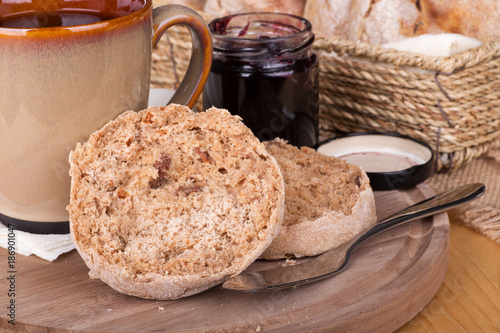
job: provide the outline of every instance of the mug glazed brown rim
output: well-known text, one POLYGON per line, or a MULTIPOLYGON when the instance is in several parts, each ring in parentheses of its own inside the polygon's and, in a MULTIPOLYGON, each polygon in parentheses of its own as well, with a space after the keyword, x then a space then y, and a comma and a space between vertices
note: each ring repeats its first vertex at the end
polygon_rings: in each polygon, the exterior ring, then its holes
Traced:
POLYGON ((85 33, 96 32, 109 29, 112 27, 117 27, 125 24, 130 20, 134 21, 137 18, 142 18, 146 12, 152 10, 152 0, 142 0, 145 4, 138 10, 125 15, 103 21, 79 25, 75 25, 60 27, 23 28, 7 27, 0 27, 0 36, 25 36, 29 35, 33 37, 40 37, 53 35, 59 32, 63 33, 69 30, 73 33, 85 33))

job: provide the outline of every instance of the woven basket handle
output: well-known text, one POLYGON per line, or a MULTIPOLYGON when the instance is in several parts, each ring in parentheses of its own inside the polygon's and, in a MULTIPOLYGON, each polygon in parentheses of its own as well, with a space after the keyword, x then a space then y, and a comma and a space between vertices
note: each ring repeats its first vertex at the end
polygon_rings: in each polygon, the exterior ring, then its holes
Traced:
POLYGON ((191 59, 185 75, 181 83, 169 102, 170 103, 182 104, 192 108, 199 97, 207 80, 210 70, 212 62, 212 41, 209 29, 203 18, 195 11, 187 7, 179 5, 165 5, 153 9, 153 47, 157 45, 164 32, 169 28, 175 25, 184 25, 188 27, 191 33, 193 46, 192 50, 191 59))

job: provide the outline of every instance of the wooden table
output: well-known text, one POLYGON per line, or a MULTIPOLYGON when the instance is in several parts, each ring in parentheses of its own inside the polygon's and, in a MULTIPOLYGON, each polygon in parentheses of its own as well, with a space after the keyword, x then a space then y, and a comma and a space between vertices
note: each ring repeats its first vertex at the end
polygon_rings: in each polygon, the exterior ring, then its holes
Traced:
MULTIPOLYGON (((433 299, 420 313, 397 331, 402 332, 495 332, 500 331, 500 245, 460 224, 450 211, 450 235, 448 268, 444 281, 433 299)), ((21 332, 37 332, 39 328, 32 326, 28 328, 21 325, 13 327, 7 323, 4 309, 0 321, 0 332, 10 331, 14 328, 21 332)), ((1 286, 0 304, 3 308, 8 302, 5 279, 6 269, 4 264, 1 286)), ((33 263, 54 267, 52 263, 44 262, 40 259, 35 257, 23 258, 18 255, 18 262, 33 263)), ((49 297, 48 293, 55 293, 59 287, 55 286, 49 281, 36 281, 45 285, 46 292, 41 293, 40 297, 49 297)), ((58 267, 75 254, 73 251, 58 258, 58 267)), ((80 320, 91 320, 92 313, 80 313, 80 320)), ((71 269, 62 273, 69 279, 74 279, 75 274, 71 269)), ((0 256, 5 263, 6 250, 0 248, 0 256)), ((22 292, 24 286, 17 284, 18 292, 22 292)), ((40 316, 48 309, 40 309, 40 316)), ((50 332, 64 332, 61 330, 50 330, 50 332)), ((29 308, 37 308, 34 303, 29 308)), ((31 270, 26 265, 24 269, 31 270)), ((52 272, 58 275, 62 272, 52 272)), ((82 283, 87 283, 85 278, 82 283)), ((77 298, 74 304, 78 304, 77 298)), ((23 313, 17 313, 21 317, 23 313)), ((61 313, 61 319, 65 316, 61 313)))
POLYGON ((500 244, 493 241, 460 224, 452 210, 449 214, 450 220, 450 237, 448 270, 443 283, 435 297, 417 316, 397 331, 398 333, 429 332, 500 332, 500 244))

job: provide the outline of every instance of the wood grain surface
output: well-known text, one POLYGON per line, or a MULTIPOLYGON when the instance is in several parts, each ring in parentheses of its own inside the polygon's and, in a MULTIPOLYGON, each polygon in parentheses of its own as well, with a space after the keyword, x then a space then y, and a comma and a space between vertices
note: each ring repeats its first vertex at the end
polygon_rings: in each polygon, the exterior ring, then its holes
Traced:
MULTIPOLYGON (((332 279, 292 289, 263 293, 244 293, 226 290, 216 287, 194 296, 174 301, 151 301, 128 296, 118 293, 100 281, 88 279, 88 270, 76 251, 63 255, 52 263, 33 257, 16 256, 16 326, 7 323, 8 299, 6 291, 8 282, 4 276, 1 283, 1 312, 0 329, 26 332, 111 331, 142 332, 146 331, 221 332, 251 331, 322 332, 342 331, 363 332, 387 332, 396 330, 412 319, 430 302, 442 284, 447 269, 449 237, 449 225, 447 215, 443 213, 431 218, 426 218, 387 231, 369 240, 353 253, 353 259, 348 270, 332 279)), ((413 203, 433 195, 432 190, 427 185, 423 184, 411 190, 376 193, 377 211, 379 217, 383 217, 413 203)), ((7 252, 0 248, 0 263, 7 263, 7 252)))
POLYGON ((431 302, 413 319, 396 332, 405 333, 452 332, 457 333, 480 332, 500 332, 500 244, 484 236, 461 224, 453 209, 450 213, 450 240, 448 269, 443 284, 431 302))

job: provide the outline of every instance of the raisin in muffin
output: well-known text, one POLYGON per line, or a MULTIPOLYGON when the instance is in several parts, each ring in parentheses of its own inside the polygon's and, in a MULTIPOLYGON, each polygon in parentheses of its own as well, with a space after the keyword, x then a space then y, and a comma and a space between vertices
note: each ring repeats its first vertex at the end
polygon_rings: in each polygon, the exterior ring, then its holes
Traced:
POLYGON ((281 168, 285 182, 285 211, 283 219, 283 225, 278 236, 262 255, 261 259, 278 259, 288 257, 295 257, 314 256, 339 246, 351 239, 364 230, 376 223, 376 214, 374 197, 367 175, 359 166, 350 164, 339 158, 324 155, 310 148, 303 147, 299 149, 280 139, 276 139, 264 143, 268 151, 278 162, 281 168))
POLYGON ((262 254, 279 232, 284 209, 284 182, 277 162, 239 118, 231 115, 227 111, 213 108, 198 114, 178 104, 165 107, 147 109, 140 112, 127 111, 91 135, 86 143, 78 145, 70 155, 71 195, 69 206, 71 235, 78 251, 90 270, 90 275, 100 279, 119 292, 143 298, 158 299, 174 299, 198 293, 220 283, 228 277, 237 275, 262 254))

